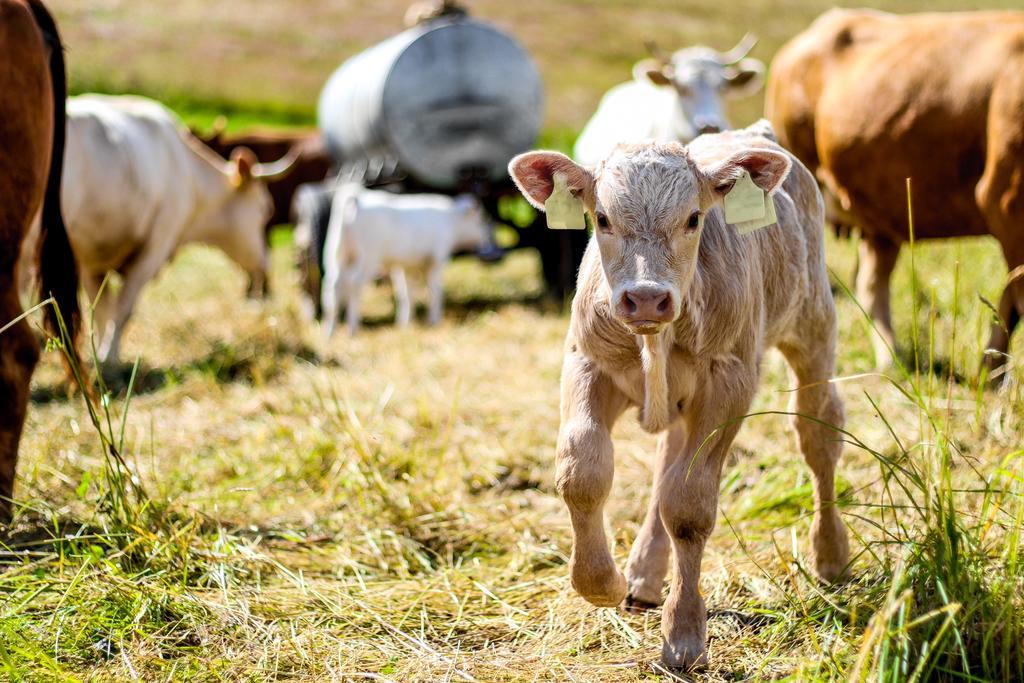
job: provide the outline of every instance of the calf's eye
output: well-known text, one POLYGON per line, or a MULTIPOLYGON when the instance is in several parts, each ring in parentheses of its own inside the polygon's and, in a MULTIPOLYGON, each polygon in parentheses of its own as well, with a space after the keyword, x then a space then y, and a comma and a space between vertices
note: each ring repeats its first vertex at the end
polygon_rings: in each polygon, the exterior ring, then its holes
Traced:
POLYGON ((699 226, 700 212, 695 212, 690 215, 687 224, 687 228, 691 230, 699 226))
POLYGON ((597 216, 596 216, 598 228, 603 232, 610 232, 610 228, 609 223, 607 216, 603 213, 597 213, 597 216))

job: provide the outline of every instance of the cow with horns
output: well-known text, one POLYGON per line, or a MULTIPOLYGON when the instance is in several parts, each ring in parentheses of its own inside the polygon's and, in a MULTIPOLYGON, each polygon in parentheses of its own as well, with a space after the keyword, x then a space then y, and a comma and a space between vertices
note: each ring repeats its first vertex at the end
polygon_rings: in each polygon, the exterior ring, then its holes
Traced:
POLYGON ((616 86, 605 94, 597 110, 583 129, 574 149, 575 160, 584 165, 594 165, 606 157, 618 144, 646 141, 675 141, 687 143, 700 134, 725 130, 730 126, 723 110, 723 98, 749 95, 758 91, 763 83, 765 68, 762 62, 747 56, 756 44, 756 38, 748 33, 735 47, 724 53, 702 46, 684 48, 668 56, 652 42, 647 43, 652 57, 638 62, 633 68, 633 80, 616 86))
MULTIPOLYGON (((299 157, 295 150, 273 164, 260 164, 249 149, 235 149, 229 162, 222 159, 192 135, 175 114, 156 101, 131 96, 84 95, 67 100, 67 138, 61 199, 67 219, 67 229, 89 301, 95 301, 95 328, 99 337, 98 358, 105 363, 117 363, 122 334, 142 289, 184 244, 199 242, 220 248, 250 276, 250 296, 262 292, 267 270, 267 250, 263 229, 274 207, 266 184, 289 173, 299 157), (118 292, 101 289, 107 273, 119 273, 124 283, 118 292)), ((33 238, 30 234, 22 250, 29 251, 33 238)))

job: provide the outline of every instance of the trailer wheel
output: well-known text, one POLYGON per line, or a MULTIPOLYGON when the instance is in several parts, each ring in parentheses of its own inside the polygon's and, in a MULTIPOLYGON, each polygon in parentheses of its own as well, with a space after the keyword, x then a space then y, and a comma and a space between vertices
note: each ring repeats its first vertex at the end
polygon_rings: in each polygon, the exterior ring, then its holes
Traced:
POLYGON ((543 275, 548 295, 559 300, 565 300, 571 297, 575 290, 577 273, 589 239, 589 232, 581 230, 548 230, 544 224, 542 216, 538 232, 537 248, 540 254, 543 275))

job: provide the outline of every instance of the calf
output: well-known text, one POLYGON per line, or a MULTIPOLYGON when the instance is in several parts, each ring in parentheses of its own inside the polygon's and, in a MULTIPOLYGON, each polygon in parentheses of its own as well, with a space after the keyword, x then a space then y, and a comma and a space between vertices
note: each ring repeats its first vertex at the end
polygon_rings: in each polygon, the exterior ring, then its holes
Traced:
POLYGON ((792 406, 799 446, 814 475, 815 513, 810 535, 815 567, 822 579, 835 580, 846 568, 848 553, 845 527, 835 506, 834 473, 842 445, 832 430, 843 426, 843 407, 832 383, 837 325, 823 253, 823 204, 813 176, 773 141, 770 125, 763 121, 745 130, 701 137, 686 146, 676 143, 645 143, 618 147, 595 168, 586 168, 555 152, 529 152, 513 159, 509 170, 528 201, 542 209, 558 181, 581 200, 596 227, 581 268, 566 341, 561 386, 561 421, 557 449, 557 488, 569 508, 574 538, 570 568, 573 587, 595 606, 658 606, 671 554, 675 569, 662 615, 663 659, 666 665, 689 668, 706 662, 706 609, 698 588, 702 549, 715 524, 720 475, 725 457, 757 390, 762 356, 773 345, 785 355, 797 387, 792 406), (628 407, 637 407, 642 428, 661 435, 650 505, 622 576, 610 555, 602 510, 613 480, 612 426, 628 407), (773 199, 778 223, 744 236, 724 222, 721 208, 724 197, 745 171, 773 199))
POLYGON ((399 326, 408 325, 411 315, 411 305, 405 274, 407 268, 424 269, 429 290, 429 322, 433 325, 441 320, 443 305, 442 273, 453 252, 464 249, 482 248, 489 244, 490 232, 478 201, 470 195, 455 197, 428 194, 404 195, 349 186, 338 189, 333 200, 324 251, 325 271, 321 294, 325 334, 330 337, 337 320, 341 297, 347 297, 346 318, 350 333, 355 334, 360 321, 360 297, 362 288, 388 268, 396 299, 396 321, 399 326))
POLYGON ((124 280, 120 292, 105 291, 96 304, 95 321, 100 340, 97 353, 103 362, 116 362, 122 333, 142 289, 185 243, 200 242, 219 247, 249 274, 253 291, 260 291, 266 276, 267 258, 263 227, 271 209, 271 201, 263 180, 288 172, 287 165, 262 166, 245 150, 236 151, 231 162, 225 162, 194 138, 168 108, 145 98, 89 95, 69 99, 64 182, 61 192, 69 234, 87 294, 95 301, 106 273, 118 272, 124 280))

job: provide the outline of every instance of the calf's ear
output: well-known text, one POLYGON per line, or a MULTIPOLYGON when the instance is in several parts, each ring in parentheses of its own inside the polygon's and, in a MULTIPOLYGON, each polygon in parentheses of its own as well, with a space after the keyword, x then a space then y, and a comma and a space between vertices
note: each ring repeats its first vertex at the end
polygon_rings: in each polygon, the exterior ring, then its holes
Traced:
POLYGON ((751 147, 734 153, 725 159, 698 165, 699 170, 713 193, 720 198, 729 192, 745 170, 757 186, 765 192, 773 192, 782 184, 790 172, 792 165, 790 157, 783 152, 770 149, 751 147))
POLYGON ((577 164, 564 154, 547 151, 535 151, 521 154, 512 159, 509 166, 510 175, 524 196, 534 207, 543 210, 545 202, 554 190, 554 177, 556 173, 562 174, 569 190, 588 205, 592 204, 594 177, 586 168, 577 164))

